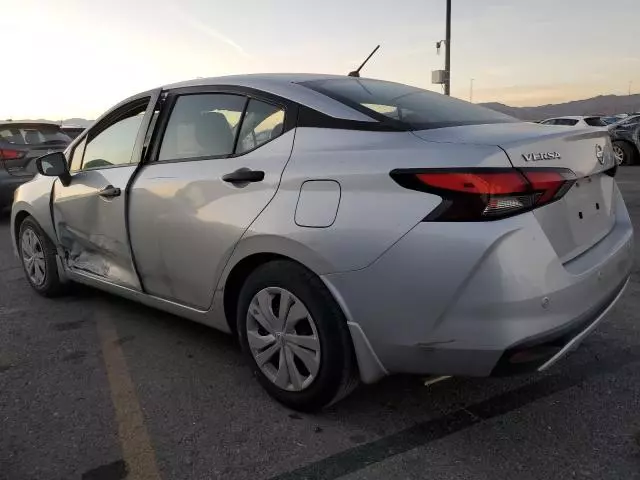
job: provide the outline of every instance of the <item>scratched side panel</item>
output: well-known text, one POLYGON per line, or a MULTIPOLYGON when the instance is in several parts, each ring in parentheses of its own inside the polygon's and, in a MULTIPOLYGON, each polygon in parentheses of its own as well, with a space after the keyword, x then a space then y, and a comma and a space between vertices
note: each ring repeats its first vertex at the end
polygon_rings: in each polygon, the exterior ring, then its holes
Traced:
POLYGON ((136 167, 132 165, 118 168, 78 172, 73 178, 72 183, 66 187, 57 182, 54 189, 53 217, 60 244, 65 253, 65 263, 69 268, 91 273, 111 282, 139 290, 140 286, 132 262, 125 222, 126 186, 136 167), (98 191, 108 185, 121 189, 122 194, 116 198, 106 199, 98 195, 98 191))

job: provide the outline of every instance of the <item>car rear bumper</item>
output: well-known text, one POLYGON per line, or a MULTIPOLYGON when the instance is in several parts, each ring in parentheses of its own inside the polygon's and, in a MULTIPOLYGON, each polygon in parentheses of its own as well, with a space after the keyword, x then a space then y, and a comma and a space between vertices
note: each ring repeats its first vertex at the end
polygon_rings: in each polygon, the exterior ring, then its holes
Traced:
POLYGON ((362 270, 325 275, 323 279, 341 304, 348 318, 354 342, 364 381, 372 381, 387 373, 481 376, 496 375, 546 368, 577 345, 605 316, 618 299, 630 275, 633 258, 633 231, 626 207, 616 186, 615 192, 616 218, 612 230, 594 246, 569 262, 562 264, 532 212, 496 222, 470 224, 460 223, 420 223, 371 265, 362 270))

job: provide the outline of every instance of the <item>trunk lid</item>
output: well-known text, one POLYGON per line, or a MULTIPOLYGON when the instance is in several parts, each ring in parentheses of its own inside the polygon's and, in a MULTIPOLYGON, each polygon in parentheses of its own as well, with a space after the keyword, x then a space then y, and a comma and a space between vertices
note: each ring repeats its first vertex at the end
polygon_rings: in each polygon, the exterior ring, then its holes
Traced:
POLYGON ((534 168, 560 168, 569 169, 575 173, 577 180, 566 194, 558 201, 533 210, 534 214, 562 262, 566 262, 587 250, 610 232, 615 222, 614 179, 605 172, 615 166, 610 138, 606 129, 545 126, 529 123, 515 123, 466 126, 418 131, 413 133, 426 141, 499 146, 504 150, 513 166, 523 170, 534 168))
POLYGON ((70 138, 60 131, 60 126, 55 124, 41 123, 23 123, 14 122, 10 123, 0 124, 0 167, 5 169, 11 176, 32 176, 36 172, 28 166, 32 160, 46 154, 64 150, 70 143, 70 138), (16 152, 18 152, 18 158, 15 158, 16 152))

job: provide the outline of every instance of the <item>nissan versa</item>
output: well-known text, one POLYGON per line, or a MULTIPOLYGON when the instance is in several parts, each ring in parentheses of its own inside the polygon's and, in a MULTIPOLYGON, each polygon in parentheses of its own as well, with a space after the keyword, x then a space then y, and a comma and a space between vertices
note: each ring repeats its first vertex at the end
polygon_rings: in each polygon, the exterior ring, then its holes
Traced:
POLYGON ((340 76, 279 74, 200 79, 141 93, 118 104, 78 137, 65 152, 52 153, 35 160, 39 175, 16 191, 11 220, 14 243, 31 286, 46 297, 61 293, 68 281, 91 285, 237 335, 260 384, 279 401, 300 411, 318 409, 342 398, 360 381, 370 384, 389 374, 489 376, 546 369, 583 340, 619 299, 631 273, 633 232, 627 210, 614 179, 616 165, 609 137, 605 129, 552 127, 523 122, 460 100, 401 84, 340 76))

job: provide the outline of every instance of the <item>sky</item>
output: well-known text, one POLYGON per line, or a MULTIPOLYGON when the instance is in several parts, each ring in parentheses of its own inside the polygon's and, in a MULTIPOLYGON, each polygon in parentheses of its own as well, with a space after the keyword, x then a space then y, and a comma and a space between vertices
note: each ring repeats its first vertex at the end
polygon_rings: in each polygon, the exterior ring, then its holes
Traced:
MULTIPOLYGON (((345 74, 356 68, 378 43, 382 47, 362 71, 363 76, 391 80, 441 92, 441 86, 431 84, 431 71, 443 68, 444 54, 436 55, 435 43, 445 37, 445 0, 240 0, 0 0, 3 61, 0 79, 0 118, 94 118, 129 95, 169 83, 199 77, 262 72, 305 72, 345 74)), ((474 102, 495 101, 515 106, 529 106, 568 101, 604 94, 640 93, 639 0, 452 0, 452 95, 469 101, 472 77, 474 102)))

